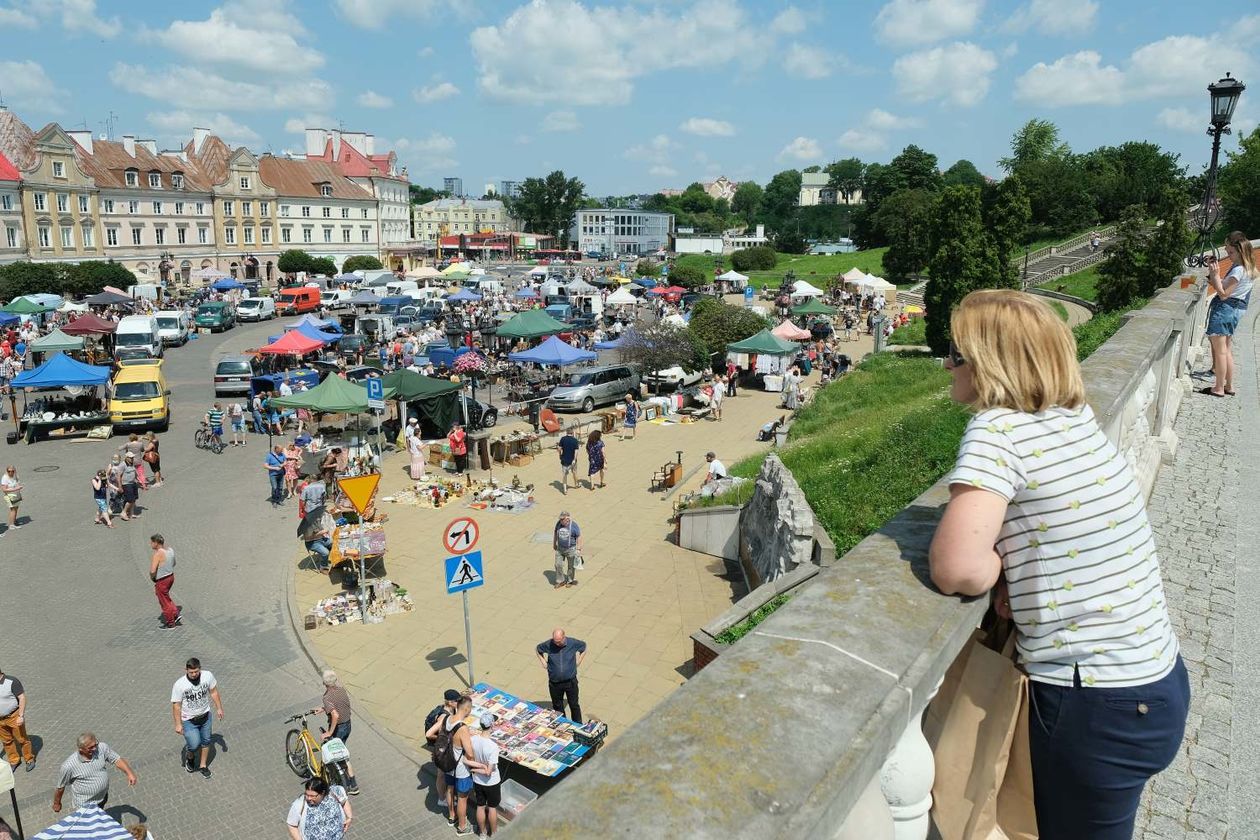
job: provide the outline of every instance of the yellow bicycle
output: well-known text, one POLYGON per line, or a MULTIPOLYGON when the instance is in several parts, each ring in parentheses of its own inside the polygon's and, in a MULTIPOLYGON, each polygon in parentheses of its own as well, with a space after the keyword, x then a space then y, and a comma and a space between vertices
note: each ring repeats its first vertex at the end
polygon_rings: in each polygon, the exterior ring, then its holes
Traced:
POLYGON ((340 739, 332 738, 321 743, 318 737, 312 734, 307 723, 307 717, 322 714, 323 709, 315 709, 289 717, 284 723, 300 722, 300 728, 289 729, 285 742, 286 762, 295 774, 304 779, 315 777, 323 778, 328 784, 345 786, 349 777, 346 765, 349 758, 348 749, 340 739))

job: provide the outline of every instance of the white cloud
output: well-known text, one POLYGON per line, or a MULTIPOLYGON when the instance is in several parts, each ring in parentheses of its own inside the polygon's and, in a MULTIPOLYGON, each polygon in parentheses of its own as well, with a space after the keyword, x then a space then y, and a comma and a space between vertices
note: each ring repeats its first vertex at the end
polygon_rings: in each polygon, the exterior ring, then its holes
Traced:
POLYGON ((190 137, 193 127, 204 127, 222 138, 231 146, 257 144, 261 139, 259 134, 247 126, 222 113, 193 113, 183 110, 166 112, 149 112, 146 117, 149 124, 179 141, 181 145, 190 137))
POLYGON ((38 27, 38 22, 35 17, 17 8, 0 8, 0 29, 18 28, 31 29, 38 27))
POLYGON ((1001 50, 1001 55, 1004 60, 1008 60, 1014 57, 1018 54, 1019 48, 1016 42, 1013 41, 1001 50))
POLYGON ((516 136, 514 142, 518 145, 529 145, 532 141, 532 137, 526 134, 520 134, 516 136))
POLYGON ((581 128, 581 124, 574 112, 567 110, 557 110, 549 113, 543 117, 540 127, 541 132, 568 132, 575 131, 581 128))
POLYGON ((393 107, 394 103, 392 98, 375 92, 376 91, 368 90, 360 94, 357 99, 358 104, 364 107, 378 109, 384 109, 393 107))
POLYGON ((1180 132, 1197 133, 1203 132, 1208 121, 1206 116, 1183 107, 1162 109, 1157 116, 1157 122, 1164 127, 1180 132))
POLYGON ((800 9, 794 6, 788 6, 773 19, 770 27, 771 31, 777 34, 792 35, 802 33, 806 27, 806 16, 800 9))
POLYGON ((1217 79, 1223 67, 1242 73, 1248 73, 1256 66, 1248 52, 1227 42, 1221 42, 1198 36, 1171 36, 1135 49, 1122 67, 1104 63, 1100 54, 1094 51, 1082 51, 1064 56, 1049 64, 1039 62, 1015 80, 1015 97, 1019 100, 1042 106, 1103 105, 1140 99, 1200 96, 1207 82, 1217 79))
POLYGON ((640 144, 630 147, 623 153, 626 158, 634 160, 643 160, 651 162, 663 162, 666 156, 675 148, 676 144, 666 134, 656 134, 647 144, 640 144))
POLYGON ((651 167, 648 171, 650 175, 661 177, 673 177, 678 174, 677 170, 667 165, 659 164, 651 167))
POLYGON ((409 171, 422 173, 446 170, 459 164, 453 157, 457 145, 453 138, 435 131, 426 137, 417 139, 401 138, 395 141, 394 147, 398 154, 409 165, 409 171))
POLYGON ((1024 32, 1032 28, 1042 34, 1059 36, 1085 34, 1093 28, 1099 5, 1095 0, 1032 0, 1018 9, 1002 26, 1004 32, 1024 32))
POLYGON ((26 108, 45 113, 58 113, 62 111, 60 101, 64 93, 47 74, 42 65, 30 60, 24 61, 0 61, 0 79, 3 85, 1 89, 8 104, 26 108))
POLYGON ((451 0, 335 0, 335 6, 342 17, 352 24, 360 28, 377 30, 384 28, 386 24, 404 17, 416 19, 430 18, 434 13, 444 10, 459 11, 462 6, 451 0))
POLYGON ((230 80, 211 72, 189 67, 167 67, 160 71, 137 65, 118 62, 108 74, 114 85, 127 92, 178 105, 185 105, 194 99, 197 107, 208 110, 239 111, 245 110, 254 111, 327 107, 334 97, 330 85, 318 79, 300 80, 291 79, 282 83, 268 84, 230 80))
POLYGON ((917 118, 898 116, 878 108, 868 111, 864 122, 867 127, 880 131, 891 131, 919 127, 923 123, 917 118))
POLYGON ((791 160, 805 162, 813 162, 822 158, 822 149, 816 140, 802 136, 798 136, 781 150, 777 156, 780 161, 791 160))
POLYGON ((984 99, 990 87, 990 74, 998 67, 994 54, 970 42, 956 42, 952 44, 902 56, 893 65, 892 74, 897 83, 899 92, 911 101, 918 102, 936 99, 956 105, 967 107, 974 106, 984 99))
POLYGON ((288 12, 284 3, 277 4, 263 0, 232 0, 213 10, 205 20, 175 20, 164 30, 143 30, 141 39, 159 44, 178 54, 181 60, 200 65, 217 66, 229 75, 241 75, 249 71, 285 76, 301 76, 314 71, 325 63, 324 57, 308 44, 300 43, 297 38, 306 34, 300 20, 288 12))
POLYGON ((784 70, 791 76, 804 79, 818 79, 825 78, 831 75, 835 61, 833 55, 824 49, 794 42, 787 47, 782 63, 784 70))
POLYGON ((731 136, 735 134, 735 127, 729 122, 711 118, 697 117, 692 117, 681 123, 679 129, 683 132, 699 136, 731 136))
POLYGON ((424 105, 431 104, 460 94, 459 88, 450 82, 443 81, 437 84, 414 89, 412 93, 413 99, 418 103, 424 105))
POLYGON ((100 17, 96 10, 96 0, 42 0, 42 2, 29 4, 28 9, 40 18, 49 19, 56 17, 65 30, 71 32, 80 32, 108 39, 117 35, 122 27, 118 17, 106 19, 100 17))
POLYGON ((847 129, 838 140, 838 145, 849 150, 859 152, 876 152, 886 147, 886 138, 882 133, 865 128, 847 129))
POLYGON ((865 152, 874 152, 887 147, 887 133, 922 126, 921 121, 915 118, 896 115, 879 108, 868 111, 859 126, 846 130, 837 141, 839 146, 850 151, 865 152))
POLYGON ((1231 28, 1233 37, 1237 39, 1241 42, 1260 37, 1260 14, 1257 14, 1244 17, 1235 22, 1231 28))
POLYGON ((535 0, 516 9, 499 24, 475 28, 469 39, 481 90, 495 100, 532 104, 559 102, 569 106, 624 104, 630 100, 635 80, 650 73, 676 69, 715 67, 746 60, 763 50, 761 35, 736 0, 697 0, 684 7, 676 4, 650 7, 635 4, 589 8, 576 0, 535 0), (564 33, 564 49, 556 49, 557 33, 564 33), (643 44, 651 44, 650 56, 644 53, 643 44))
POLYGON ((435 50, 432 46, 426 46, 417 51, 417 56, 420 58, 426 58, 430 57, 434 54, 435 50))
POLYGON ((337 125, 336 120, 326 115, 314 113, 309 113, 302 116, 289 118, 284 125, 284 130, 288 133, 300 135, 304 135, 306 128, 312 128, 331 127, 337 125))
POLYGON ((877 36, 880 40, 895 47, 908 47, 921 46, 970 33, 977 23, 985 0, 892 0, 879 11, 874 23, 877 36))

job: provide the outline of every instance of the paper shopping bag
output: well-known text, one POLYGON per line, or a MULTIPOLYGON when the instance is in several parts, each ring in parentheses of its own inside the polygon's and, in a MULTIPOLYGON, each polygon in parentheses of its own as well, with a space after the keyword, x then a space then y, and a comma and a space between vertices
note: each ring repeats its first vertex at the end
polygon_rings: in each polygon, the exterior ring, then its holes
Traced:
POLYGON ((936 773, 933 789, 932 817, 943 840, 1033 840, 1037 837, 1027 737, 1027 678, 1017 669, 1011 656, 1014 638, 1003 639, 1002 650, 993 649, 994 637, 977 630, 945 675, 940 691, 930 704, 924 719, 924 735, 933 749, 936 773))

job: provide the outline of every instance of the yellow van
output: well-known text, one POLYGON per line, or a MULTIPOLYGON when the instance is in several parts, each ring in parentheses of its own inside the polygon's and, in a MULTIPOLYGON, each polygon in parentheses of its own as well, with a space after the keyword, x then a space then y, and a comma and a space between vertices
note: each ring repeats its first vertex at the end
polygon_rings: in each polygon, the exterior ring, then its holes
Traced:
POLYGON ((143 427, 154 427, 163 432, 169 427, 170 417, 169 398, 170 392, 161 369, 162 360, 146 358, 120 361, 118 370, 113 377, 109 405, 110 421, 116 429, 121 430, 143 427))

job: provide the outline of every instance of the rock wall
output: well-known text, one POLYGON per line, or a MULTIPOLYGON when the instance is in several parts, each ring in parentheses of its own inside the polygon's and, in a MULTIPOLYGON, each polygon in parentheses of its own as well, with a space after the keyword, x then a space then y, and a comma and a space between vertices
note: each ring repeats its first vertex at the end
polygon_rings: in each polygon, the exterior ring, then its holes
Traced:
POLYGON ((814 545, 815 517, 801 489, 789 471, 776 454, 770 453, 763 463, 752 498, 744 507, 740 517, 740 557, 749 578, 750 589, 788 573, 800 565, 810 563, 814 545))

